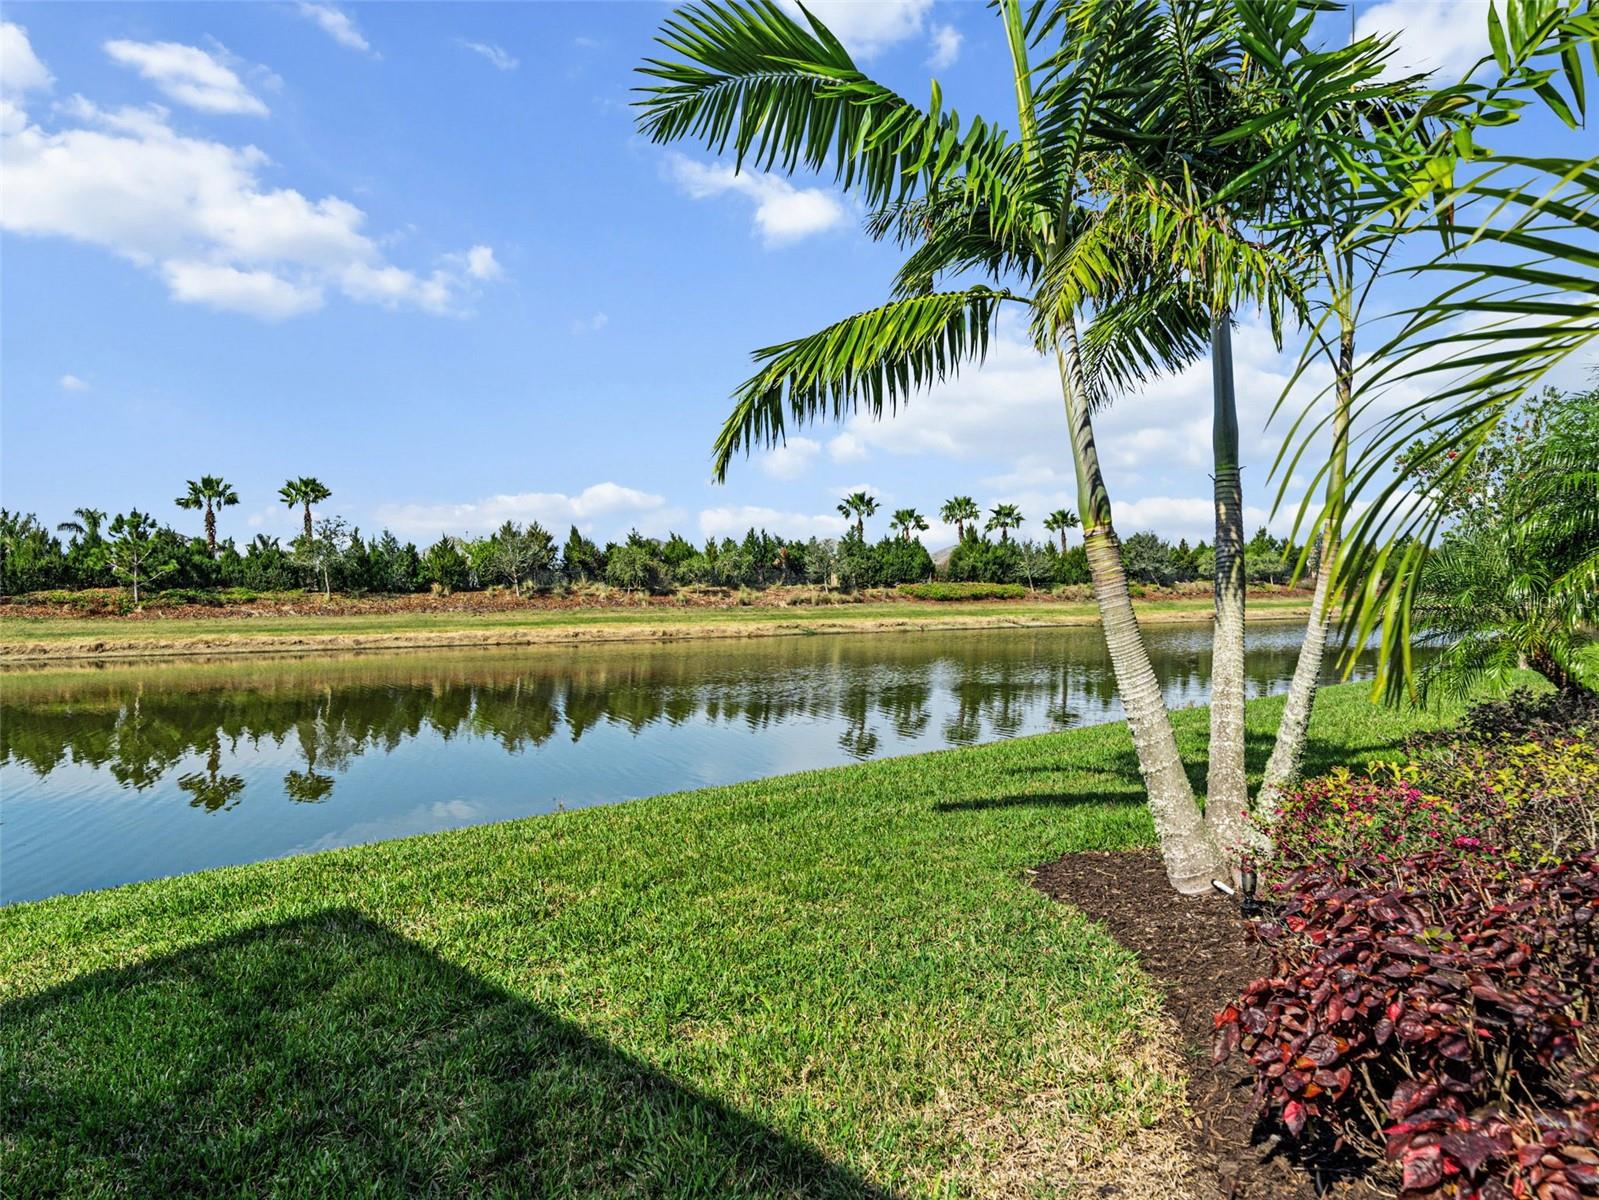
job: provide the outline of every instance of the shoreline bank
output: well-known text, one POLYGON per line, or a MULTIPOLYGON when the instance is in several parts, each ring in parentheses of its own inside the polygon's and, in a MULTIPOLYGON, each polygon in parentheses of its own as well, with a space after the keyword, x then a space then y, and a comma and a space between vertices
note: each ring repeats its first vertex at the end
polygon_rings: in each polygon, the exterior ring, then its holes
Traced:
MULTIPOLYGON (((238 631, 239 618, 216 618, 216 624, 232 624, 230 631, 179 633, 207 623, 199 620, 158 621, 168 628, 129 636, 127 621, 98 630, 94 619, 37 622, 38 634, 29 626, 30 618, 0 618, 0 665, 58 661, 269 653, 300 653, 558 645, 898 632, 930 632, 1004 628, 1084 627, 1100 623, 1093 605, 1070 604, 1050 613, 1049 606, 1032 603, 995 611, 939 614, 931 604, 917 615, 847 614, 735 617, 736 610, 692 614, 679 621, 663 622, 657 610, 634 620, 607 614, 526 624, 489 620, 440 621, 444 628, 384 629, 384 617, 310 617, 294 623, 266 617, 263 622, 291 627, 238 631), (314 633, 322 620, 345 628, 314 633)), ((1213 610, 1208 602, 1158 602, 1134 606, 1141 623, 1192 623, 1209 619, 1213 610)), ((1254 620, 1302 620, 1309 617, 1309 603, 1296 599, 1256 600, 1249 617, 1254 620)))

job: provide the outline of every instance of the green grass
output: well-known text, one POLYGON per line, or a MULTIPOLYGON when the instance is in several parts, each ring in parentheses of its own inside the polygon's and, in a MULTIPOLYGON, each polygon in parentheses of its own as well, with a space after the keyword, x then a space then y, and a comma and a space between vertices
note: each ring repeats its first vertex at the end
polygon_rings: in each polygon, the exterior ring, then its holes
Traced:
MULTIPOLYGON (((831 770, 218 871, 0 909, 0 1171, 9 1195, 878 1195, 1028 1194, 1101 1181, 1174 1161, 1161 1137, 1180 1095, 1180 1070, 1147 980, 1097 926, 1025 885, 1024 868, 1071 850, 1144 846, 1152 839, 1126 727, 1116 725, 831 770)), ((1362 687, 1328 689, 1317 706, 1310 768, 1367 760, 1435 717, 1370 707, 1362 687)), ((1251 763, 1262 766, 1281 705, 1272 699, 1249 707, 1251 763)), ((1176 715, 1195 778, 1202 778, 1205 713, 1176 715)))
MULTIPOLYGON (((777 623, 796 627, 839 623, 943 621, 965 619, 996 622, 1094 620, 1098 612, 1093 604, 1041 599, 1014 603, 869 603, 814 606, 705 608, 653 606, 623 609, 524 610, 482 613, 387 613, 334 616, 224 616, 184 619, 37 618, 8 615, 0 610, 0 647, 34 643, 161 640, 222 637, 245 642, 256 639, 319 636, 425 635, 475 631, 604 630, 636 626, 687 631, 709 626, 733 627, 777 623)), ((1200 598, 1138 602, 1138 612, 1147 619, 1210 611, 1211 600, 1200 598)), ((1268 617, 1274 612, 1304 610, 1303 598, 1252 598, 1250 614, 1268 617)))

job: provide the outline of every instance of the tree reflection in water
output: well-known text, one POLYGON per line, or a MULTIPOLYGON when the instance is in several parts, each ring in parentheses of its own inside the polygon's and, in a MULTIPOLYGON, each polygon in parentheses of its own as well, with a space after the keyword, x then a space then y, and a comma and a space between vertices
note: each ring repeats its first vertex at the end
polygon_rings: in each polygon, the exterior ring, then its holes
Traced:
MULTIPOLYGON (((652 725, 719 724, 766 730, 799 719, 836 722, 838 747, 860 760, 909 743, 954 745, 1117 718, 1114 681, 1094 628, 763 639, 741 643, 643 644, 510 652, 395 653, 357 657, 101 666, 81 671, 8 672, 0 731, 0 763, 23 767, 41 780, 68 763, 103 769, 123 788, 141 793, 171 776, 192 806, 210 812, 232 811, 241 803, 246 781, 226 767, 239 748, 286 750, 299 762, 282 777, 282 795, 301 804, 325 801, 355 760, 374 751, 390 753, 430 731, 443 741, 466 737, 496 743, 508 756, 531 752, 561 734, 575 743, 602 725, 637 733, 652 725)), ((1153 656, 1174 704, 1202 702, 1210 667, 1206 631, 1200 628, 1152 629, 1153 656)), ((1292 673, 1298 626, 1251 636, 1250 694, 1264 694, 1292 673)))

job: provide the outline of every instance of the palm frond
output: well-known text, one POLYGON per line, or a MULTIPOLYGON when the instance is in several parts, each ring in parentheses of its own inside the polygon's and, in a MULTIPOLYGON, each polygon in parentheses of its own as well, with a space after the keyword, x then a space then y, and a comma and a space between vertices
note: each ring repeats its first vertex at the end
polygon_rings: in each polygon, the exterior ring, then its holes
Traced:
POLYGON ((839 419, 862 408, 876 416, 895 411, 915 391, 949 378, 966 362, 984 357, 1002 301, 1016 299, 1005 291, 976 287, 961 291, 906 297, 846 318, 810 336, 759 350, 753 355, 760 369, 734 393, 734 408, 717 437, 714 449, 714 473, 722 481, 735 452, 783 442, 789 420, 798 425, 825 418, 839 419))
POLYGON ((665 21, 657 40, 673 58, 649 58, 639 71, 660 82, 639 89, 639 127, 655 143, 692 140, 719 154, 731 150, 740 169, 829 172, 843 189, 858 191, 871 208, 958 175, 973 197, 985 197, 998 209, 1007 206, 1025 184, 1026 174, 1018 148, 1001 129, 978 118, 963 124, 957 112, 944 110, 936 81, 925 111, 860 71, 836 36, 809 14, 803 26, 771 0, 707 0, 681 9, 665 21))

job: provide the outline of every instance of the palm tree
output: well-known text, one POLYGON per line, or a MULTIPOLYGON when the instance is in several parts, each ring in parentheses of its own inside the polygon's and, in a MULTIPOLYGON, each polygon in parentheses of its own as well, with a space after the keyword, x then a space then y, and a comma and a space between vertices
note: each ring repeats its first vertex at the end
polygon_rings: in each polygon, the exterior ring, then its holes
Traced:
MULTIPOLYGON (((1308 50, 1300 26, 1286 24, 1261 30, 1262 42, 1254 43, 1257 86, 1280 115, 1268 132, 1266 150, 1252 171, 1274 177, 1275 207, 1284 217, 1278 239, 1284 252, 1307 265, 1307 304, 1315 318, 1300 357, 1296 380, 1320 358, 1332 372, 1333 411, 1315 426, 1330 433, 1330 451, 1312 486, 1325 476, 1325 502, 1295 570, 1313 565, 1314 585, 1310 617, 1256 804, 1257 817, 1270 824, 1279 798, 1298 775, 1332 622, 1336 566, 1343 542, 1350 431, 1354 407, 1357 339, 1371 286, 1394 249, 1399 230, 1391 222, 1373 221, 1384 200, 1369 182, 1380 171, 1385 147, 1420 143, 1424 130, 1414 115, 1425 110, 1417 79, 1375 80, 1391 50, 1390 38, 1365 38, 1331 53, 1308 50)), ((1286 442, 1278 457, 1278 503, 1304 453, 1290 453, 1286 442)))
POLYGON ((909 541, 915 532, 928 530, 929 526, 925 518, 915 508, 902 508, 894 512, 890 521, 890 528, 898 532, 903 540, 909 541))
MULTIPOLYGON (((1195 326, 1206 330, 1212 369, 1212 443, 1215 514, 1215 589, 1206 818, 1214 839, 1229 851, 1251 840, 1244 732, 1245 535, 1239 436, 1232 348, 1233 311, 1242 304, 1261 304, 1279 331, 1285 305, 1299 305, 1300 283, 1287 263, 1256 231, 1267 223, 1275 179, 1256 168, 1275 120, 1258 84, 1252 24, 1234 3, 1216 0, 1161 4, 1139 18, 1144 37, 1136 52, 1116 63, 1112 103, 1099 106, 1099 118, 1115 148, 1103 169, 1105 209, 1097 228, 1104 236, 1145 241, 1148 257, 1180 268, 1170 282, 1171 302, 1181 308, 1183 336, 1169 343, 1135 303, 1108 308, 1095 323, 1091 340, 1128 343, 1176 368, 1192 359, 1195 326)), ((1101 290, 1099 267, 1091 259, 1062 261, 1049 283, 1070 303, 1101 290)), ((1311 21, 1295 21, 1294 5, 1285 3, 1252 8, 1254 24, 1274 30, 1296 52, 1304 50, 1311 21)), ((1092 74, 1102 69, 1071 45, 1071 71, 1092 74)), ((1084 0, 1083 7, 1113 15, 1126 8, 1121 0, 1084 0)))
POLYGON ((985 532, 997 529, 1001 532, 1001 542, 1008 542, 1008 533, 1010 529, 1017 528, 1025 521, 1017 505, 1006 503, 995 505, 985 526, 985 532))
POLYGON ((189 480, 187 494, 176 498, 175 503, 181 508, 192 510, 204 509, 204 525, 208 551, 213 558, 217 550, 215 509, 237 505, 240 499, 233 488, 220 477, 205 475, 198 481, 189 480))
MULTIPOLYGON (((1594 158, 1485 148, 1474 140, 1478 125, 1487 126, 1493 144, 1514 143, 1500 128, 1537 100, 1574 130, 1581 122, 1599 36, 1587 0, 1564 0, 1523 9, 1507 24, 1492 9, 1487 13, 1493 54, 1476 65, 1493 67, 1488 84, 1472 83, 1478 69, 1427 98, 1426 113, 1450 112, 1453 124, 1431 138, 1394 138, 1380 144, 1385 159, 1370 183, 1399 232, 1441 233, 1445 249, 1418 269, 1421 280, 1443 271, 1438 293, 1413 307, 1405 324, 1373 357, 1377 367, 1363 374, 1351 406, 1358 415, 1396 383, 1422 394, 1350 435, 1363 448, 1350 464, 1336 504, 1350 519, 1332 574, 1332 594, 1345 597, 1345 668, 1353 667, 1354 651, 1378 634, 1376 686, 1395 699, 1410 691, 1416 667, 1408 650, 1416 630, 1413 612, 1429 585, 1429 546, 1442 530, 1446 513, 1431 499, 1403 504, 1415 469, 1446 462, 1442 483, 1468 475, 1485 441, 1518 403, 1536 393, 1550 369, 1599 339, 1599 278, 1589 246, 1599 230, 1599 175, 1594 158), (1425 460, 1405 456, 1418 433, 1425 437, 1425 460), (1396 461, 1411 469, 1382 481, 1396 461)), ((1308 402, 1295 420, 1293 456, 1296 461, 1318 429, 1308 402)), ((1318 514, 1308 496, 1298 513, 1302 521, 1323 520, 1335 504, 1329 497, 1318 514)))
MULTIPOLYGON (((862 73, 837 38, 812 16, 802 25, 769 0, 729 0, 676 10, 658 37, 671 59, 649 59, 640 70, 654 82, 642 90, 640 126, 656 143, 693 139, 718 152, 731 147, 740 165, 762 170, 832 169, 838 185, 865 201, 870 235, 911 247, 887 302, 813 334, 757 351, 758 372, 741 387, 715 444, 715 473, 722 479, 734 454, 782 441, 790 417, 796 424, 864 409, 878 416, 984 355, 1002 306, 1015 305, 1030 316, 1036 348, 1054 359, 1060 376, 1087 551, 1109 655, 1129 722, 1169 879, 1183 893, 1205 892, 1223 861, 1206 830, 1180 758, 1161 690, 1132 609, 1092 423, 1099 379, 1086 368, 1076 331, 1081 306, 1026 293, 1063 258, 1076 256, 1084 231, 1095 225, 1094 207, 1081 204, 1095 161, 1094 130, 1105 85, 1073 71, 1047 71, 1029 61, 1033 46, 1064 31, 1058 18, 1007 0, 997 4, 1011 58, 1019 138, 980 118, 964 122, 945 106, 937 83, 927 112, 862 73), (946 275, 963 280, 954 290, 936 290, 946 275), (976 270, 994 285, 964 282, 976 270)), ((1202 343, 1202 334, 1171 300, 1171 289, 1145 286, 1166 277, 1164 264, 1096 253, 1090 257, 1111 277, 1125 267, 1125 301, 1138 303, 1174 342, 1202 343)), ((1109 67, 1137 48, 1139 12, 1155 13, 1159 0, 1140 0, 1115 13, 1092 11, 1074 36, 1095 42, 1085 60, 1109 67)), ((1113 349, 1099 357, 1141 380, 1162 364, 1113 349)))
POLYGON ((71 534, 82 539, 88 543, 98 542, 101 536, 100 530, 108 514, 101 510, 85 507, 72 510, 76 520, 62 522, 58 524, 57 531, 71 534))
POLYGON ((303 506, 303 536, 308 539, 312 537, 312 505, 323 502, 331 497, 331 491, 318 480, 313 477, 301 477, 287 481, 279 491, 280 500, 289 507, 303 506))
POLYGON ((1065 554, 1067 550, 1067 531, 1078 527, 1079 519, 1076 513, 1068 509, 1056 509, 1044 519, 1044 528, 1049 531, 1057 533, 1059 537, 1061 553, 1065 554))
POLYGON ((964 541, 968 521, 974 523, 981 519, 981 510, 970 496, 956 496, 945 502, 940 511, 940 518, 946 525, 953 524, 956 528, 958 541, 964 541))
POLYGON ((875 514, 878 508, 878 500, 864 491, 857 491, 843 498, 837 507, 838 512, 847 519, 854 519, 856 524, 856 532, 858 539, 864 541, 864 519, 875 514))

